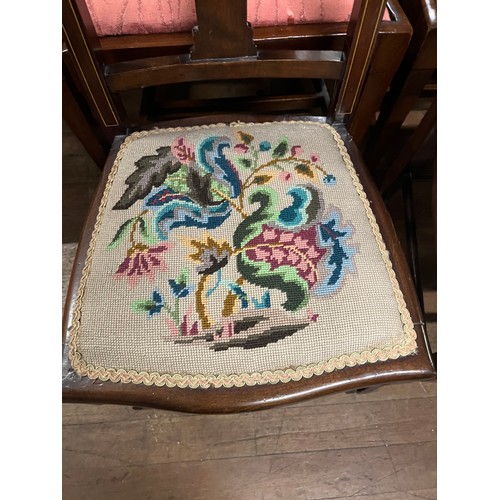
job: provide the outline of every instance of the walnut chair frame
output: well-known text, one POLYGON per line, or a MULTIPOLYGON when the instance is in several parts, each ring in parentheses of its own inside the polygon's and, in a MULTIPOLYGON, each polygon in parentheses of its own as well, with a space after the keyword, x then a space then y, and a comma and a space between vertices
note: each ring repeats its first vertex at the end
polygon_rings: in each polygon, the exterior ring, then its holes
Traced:
MULTIPOLYGON (((150 386, 139 384, 95 380, 77 375, 71 366, 68 355, 72 317, 94 225, 110 171, 125 136, 121 135, 115 137, 94 202, 89 213, 77 253, 70 283, 63 323, 63 364, 62 385, 64 402, 127 404, 133 406, 147 406, 180 411, 204 413, 226 413, 261 409, 338 391, 356 390, 393 382, 435 378, 435 371, 431 359, 421 311, 409 270, 387 211, 354 143, 343 122, 348 121, 360 97, 360 84, 364 79, 373 51, 385 0, 355 0, 349 30, 349 51, 266 51, 256 49, 252 41, 252 32, 246 21, 246 0, 230 0, 235 9, 214 9, 215 5, 223 5, 223 0, 197 0, 197 7, 213 4, 211 11, 219 14, 205 19, 202 9, 198 10, 199 27, 195 32, 196 44, 209 34, 213 37, 223 33, 242 42, 235 48, 223 35, 218 44, 194 46, 190 57, 166 56, 133 63, 125 62, 115 64, 109 71, 107 78, 112 89, 117 90, 132 86, 149 84, 151 78, 174 81, 185 81, 211 78, 222 71, 233 78, 255 76, 282 77, 289 74, 299 75, 312 73, 320 78, 333 77, 338 81, 336 96, 331 100, 329 116, 323 117, 265 116, 237 116, 240 122, 265 122, 285 120, 303 120, 334 124, 341 136, 354 165, 377 220, 417 335, 417 349, 415 354, 401 358, 355 366, 287 383, 224 388, 188 389, 150 386), (223 58, 218 56, 217 49, 222 49, 223 58), (157 76, 151 77, 151 67, 157 76)), ((162 127, 202 125, 212 123, 229 123, 235 121, 235 115, 193 118, 158 124, 162 127)))
MULTIPOLYGON (((146 118, 129 116, 121 102, 115 76, 113 84, 108 81, 108 75, 116 73, 112 65, 123 62, 165 56, 185 57, 193 43, 193 34, 189 32, 157 34, 97 37, 92 21, 84 0, 63 0, 63 60, 67 75, 65 81, 71 80, 85 100, 83 113, 90 115, 89 124, 73 120, 71 109, 63 106, 63 115, 99 167, 103 165, 102 156, 96 152, 94 141, 88 134, 87 129, 93 128, 98 142, 108 150, 114 136, 135 125, 144 125, 146 118)), ((380 21, 372 57, 368 66, 364 81, 360 82, 360 95, 346 125, 356 144, 361 145, 385 95, 391 81, 401 62, 412 35, 412 27, 397 0, 389 0, 386 5, 392 19, 380 21)), ((349 37, 348 30, 350 24, 343 22, 254 28, 253 40, 258 50, 342 50, 349 37)), ((286 112, 285 106, 292 111, 293 106, 310 107, 324 98, 323 92, 295 96, 276 96, 276 100, 264 104, 263 113, 286 112)), ((158 75, 153 68, 143 68, 143 73, 149 72, 153 79, 146 81, 147 87, 158 81, 158 75)), ((203 18, 204 13, 200 11, 197 16, 203 18)))

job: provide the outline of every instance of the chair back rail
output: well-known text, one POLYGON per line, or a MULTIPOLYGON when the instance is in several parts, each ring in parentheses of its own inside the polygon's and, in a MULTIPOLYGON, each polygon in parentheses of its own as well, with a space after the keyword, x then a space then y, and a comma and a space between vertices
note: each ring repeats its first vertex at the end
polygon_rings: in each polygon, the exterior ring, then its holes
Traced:
MULTIPOLYGON (((228 1, 229 8, 221 8, 228 0, 203 0, 198 3, 198 26, 194 32, 138 35, 98 38, 84 0, 63 0, 63 25, 72 63, 83 85, 87 100, 106 137, 111 138, 133 124, 121 104, 119 92, 125 88, 138 88, 165 84, 175 75, 175 81, 199 81, 207 78, 211 71, 221 80, 221 70, 236 71, 235 78, 288 77, 326 78, 330 92, 326 101, 329 119, 345 122, 357 143, 361 143, 384 92, 386 79, 390 79, 399 63, 398 47, 405 48, 409 40, 411 28, 396 0, 354 0, 350 23, 330 23, 310 25, 269 26, 254 28, 252 41, 248 42, 252 29, 246 21, 246 1, 228 1), (234 59, 255 59, 224 66, 219 62, 230 57, 234 59), (239 56, 226 51, 234 47, 234 41, 246 38, 247 42, 237 44, 239 56), (386 3, 391 15, 392 21, 380 21, 386 3), (336 52, 343 50, 351 55, 350 59, 338 60, 336 52), (222 30, 213 24, 230 24, 231 31, 222 30), (332 55, 326 58, 315 51, 330 51, 332 55), (345 82, 342 88, 332 83, 343 78, 345 82), (276 50, 288 51, 278 57, 276 50), (387 78, 380 74, 381 69, 387 72, 387 78), (376 65, 378 74, 371 75, 376 65), (277 63, 270 62, 271 53, 277 63), (214 33, 222 34, 215 40, 214 33)), ((273 109, 271 101, 265 111, 273 109)))
POLYGON ((189 55, 152 58, 109 65, 106 70, 108 82, 113 92, 164 84, 215 79, 264 78, 320 78, 339 81, 345 76, 339 89, 339 95, 331 100, 329 115, 331 119, 345 118, 351 115, 355 108, 375 45, 376 39, 386 0, 355 0, 347 32, 346 63, 343 56, 336 51, 258 51, 253 41, 252 30, 247 20, 246 0, 199 0, 196 4, 198 25, 193 32, 195 42, 189 55))
POLYGON ((336 51, 260 51, 256 57, 245 58, 203 60, 191 61, 189 55, 160 57, 128 62, 117 63, 108 67, 106 73, 109 86, 115 92, 160 85, 185 82, 247 78, 310 78, 341 79, 344 73, 345 63, 342 52, 336 51))

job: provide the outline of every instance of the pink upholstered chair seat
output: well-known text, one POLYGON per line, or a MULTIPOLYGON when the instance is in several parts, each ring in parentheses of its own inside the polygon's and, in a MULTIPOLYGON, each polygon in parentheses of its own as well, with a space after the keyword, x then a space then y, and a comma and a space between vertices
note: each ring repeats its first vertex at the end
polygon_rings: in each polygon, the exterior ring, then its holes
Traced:
MULTIPOLYGON (((87 5, 98 36, 162 33, 189 31, 196 25, 195 0, 86 0, 87 5)), ((353 0, 248 0, 248 20, 255 26, 272 26, 298 24, 338 22, 348 21, 352 7, 353 0)), ((383 19, 389 19, 387 11, 383 19)))

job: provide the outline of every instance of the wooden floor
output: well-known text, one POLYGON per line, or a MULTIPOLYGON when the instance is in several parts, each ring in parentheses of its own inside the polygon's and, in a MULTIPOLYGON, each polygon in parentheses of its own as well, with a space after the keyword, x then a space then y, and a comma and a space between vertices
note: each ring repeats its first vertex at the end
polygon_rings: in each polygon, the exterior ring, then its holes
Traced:
MULTIPOLYGON (((332 395, 305 402, 259 412, 236 415, 202 416, 146 409, 136 410, 129 407, 63 404, 63 499, 180 500, 345 499, 403 500, 419 498, 436 499, 436 381, 385 386, 369 393, 332 395)), ((64 298, 76 245, 87 208, 98 178, 98 171, 69 130, 63 127, 63 294, 64 298)), ((429 183, 421 182, 416 188, 422 272, 431 346, 436 347, 436 312, 435 243, 433 238, 429 183)), ((400 201, 396 196, 389 205, 397 227, 401 227, 400 201)))

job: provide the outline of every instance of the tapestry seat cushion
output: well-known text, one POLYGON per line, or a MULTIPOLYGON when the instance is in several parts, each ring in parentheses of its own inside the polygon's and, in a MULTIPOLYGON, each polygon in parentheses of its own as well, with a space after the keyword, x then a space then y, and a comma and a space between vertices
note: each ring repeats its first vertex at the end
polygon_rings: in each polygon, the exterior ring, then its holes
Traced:
MULTIPOLYGON (((98 36, 164 33, 190 31, 196 24, 195 0, 123 0, 85 0, 98 36)), ((352 0, 323 0, 319 1, 303 0, 248 0, 248 20, 255 26, 277 26, 295 24, 345 22, 349 20, 352 9, 352 0)), ((387 10, 384 15, 385 20, 390 19, 387 10)))
POLYGON ((76 373, 96 379, 193 388, 223 387, 290 382, 361 364, 374 363, 411 355, 416 351, 416 335, 378 225, 357 174, 339 133, 329 125, 311 122, 282 122, 257 124, 239 123, 146 131, 131 134, 122 144, 107 181, 87 254, 72 317, 69 357, 76 373))

